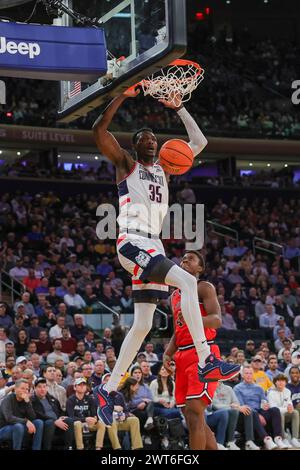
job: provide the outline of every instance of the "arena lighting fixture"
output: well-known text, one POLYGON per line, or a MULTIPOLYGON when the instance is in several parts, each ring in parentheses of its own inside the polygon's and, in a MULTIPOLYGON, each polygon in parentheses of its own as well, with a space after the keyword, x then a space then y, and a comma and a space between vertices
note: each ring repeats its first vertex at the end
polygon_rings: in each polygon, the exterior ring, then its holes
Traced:
POLYGON ((226 0, 226 4, 228 4, 228 6, 231 2, 231 0, 226 0))
POLYGON ((95 156, 95 160, 98 160, 100 158, 97 156, 95 156))
POLYGON ((272 165, 269 163, 267 163, 267 167, 270 167, 272 165))
POLYGON ((77 159, 80 159, 81 157, 82 156, 77 156, 77 159))
POLYGON ((3 153, 1 149, 0 152, 1 155, 3 153))
POLYGON ((20 156, 21 154, 20 150, 19 152, 18 150, 17 155, 20 156))
POLYGON ((249 166, 253 166, 253 162, 252 164, 250 161, 249 166))
POLYGON ((288 164, 285 164, 284 167, 288 167, 288 164))
POLYGON ((61 158, 61 155, 57 155, 58 158, 61 158))

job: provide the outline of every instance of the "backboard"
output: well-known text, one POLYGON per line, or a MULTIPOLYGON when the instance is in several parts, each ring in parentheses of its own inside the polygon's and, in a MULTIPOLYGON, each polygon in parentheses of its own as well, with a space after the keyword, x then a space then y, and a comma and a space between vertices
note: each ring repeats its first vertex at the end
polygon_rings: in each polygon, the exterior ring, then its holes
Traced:
MULTIPOLYGON (((154 73, 174 60, 185 54, 187 42, 186 21, 186 0, 112 0, 108 1, 64 0, 65 4, 74 10, 91 18, 99 18, 98 25, 105 30, 108 59, 108 72, 106 76, 98 79, 95 83, 61 82, 61 91, 59 117, 60 122, 71 122, 91 111, 149 75, 154 73)), ((63 25, 72 26, 72 20, 65 14, 63 20, 63 25)))

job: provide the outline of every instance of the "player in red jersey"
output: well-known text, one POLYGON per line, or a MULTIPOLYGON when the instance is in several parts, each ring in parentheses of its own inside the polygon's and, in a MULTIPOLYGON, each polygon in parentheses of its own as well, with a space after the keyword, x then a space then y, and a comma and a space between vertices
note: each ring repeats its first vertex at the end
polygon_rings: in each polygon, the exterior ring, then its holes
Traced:
MULTIPOLYGON (((212 401, 218 382, 199 382, 197 370, 198 358, 190 333, 181 312, 181 294, 179 288, 172 293, 171 304, 173 312, 174 328, 174 333, 164 354, 163 360, 165 368, 170 369, 170 361, 174 358, 176 365, 175 399, 177 407, 182 407, 189 431, 189 445, 191 450, 217 450, 217 444, 214 435, 206 423, 205 418, 205 409, 212 401)), ((221 312, 214 286, 208 282, 198 280, 199 313, 203 318, 203 323, 208 344, 210 344, 211 352, 220 359, 220 352, 218 346, 213 343, 216 335, 216 328, 221 327, 221 312)), ((183 257, 181 267, 198 279, 204 273, 205 265, 202 255, 196 251, 187 251, 183 257)))

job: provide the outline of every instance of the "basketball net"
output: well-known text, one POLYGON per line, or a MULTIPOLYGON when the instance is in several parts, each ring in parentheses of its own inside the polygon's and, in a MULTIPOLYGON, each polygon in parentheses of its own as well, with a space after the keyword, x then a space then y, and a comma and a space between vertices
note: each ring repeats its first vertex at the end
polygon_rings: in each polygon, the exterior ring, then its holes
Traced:
POLYGON ((187 60, 177 59, 166 68, 160 70, 159 75, 154 74, 141 81, 138 85, 142 87, 145 96, 149 95, 156 99, 163 99, 179 107, 181 104, 190 100, 192 93, 200 84, 204 77, 204 71, 199 64, 187 60))

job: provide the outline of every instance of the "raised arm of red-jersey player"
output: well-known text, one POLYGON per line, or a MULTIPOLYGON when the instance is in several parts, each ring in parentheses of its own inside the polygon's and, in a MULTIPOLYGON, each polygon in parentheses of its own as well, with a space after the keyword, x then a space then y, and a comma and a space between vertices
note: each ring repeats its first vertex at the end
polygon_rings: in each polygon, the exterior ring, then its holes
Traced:
POLYGON ((202 300, 206 313, 207 311, 207 316, 203 317, 203 323, 204 327, 208 328, 212 328, 216 329, 221 327, 222 323, 221 314, 221 309, 217 297, 216 291, 214 286, 210 283, 206 281, 202 281, 198 283, 198 297, 202 300))
POLYGON ((131 90, 130 94, 126 94, 126 92, 113 99, 103 113, 96 121, 93 126, 94 137, 99 151, 110 160, 117 167, 129 172, 134 165, 134 160, 130 154, 126 150, 121 147, 115 137, 107 130, 114 116, 121 105, 128 97, 136 97, 140 90, 135 91, 131 90))

